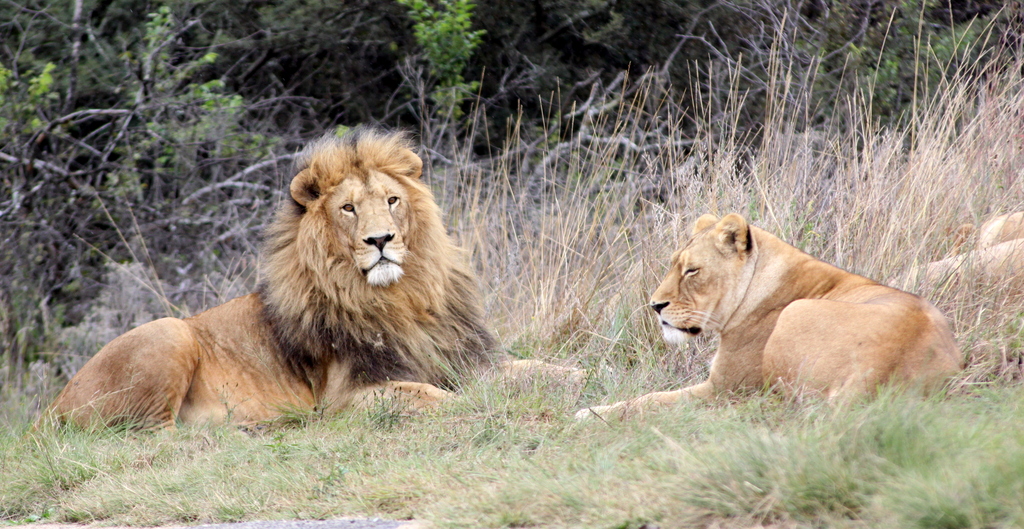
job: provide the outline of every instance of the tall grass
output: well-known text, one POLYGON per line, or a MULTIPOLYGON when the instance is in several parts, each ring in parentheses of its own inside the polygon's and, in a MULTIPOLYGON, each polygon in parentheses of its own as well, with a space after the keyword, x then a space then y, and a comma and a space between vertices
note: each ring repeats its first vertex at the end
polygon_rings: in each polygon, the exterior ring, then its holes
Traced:
MULTIPOLYGON (((1010 278, 967 277, 945 284, 919 285, 908 270, 951 252, 952 231, 961 224, 1024 208, 1024 92, 1020 62, 1008 61, 979 85, 955 71, 933 97, 920 99, 902 126, 881 127, 872 119, 870 95, 837 102, 838 113, 823 124, 810 122, 812 98, 787 92, 792 83, 775 84, 763 127, 741 128, 737 111, 742 94, 695 109, 679 108, 655 74, 626 82, 620 92, 598 94, 580 108, 558 110, 543 128, 509 123, 506 149, 482 160, 467 147, 427 153, 435 169, 426 177, 436 191, 452 234, 468 250, 478 270, 492 327, 509 354, 581 365, 591 375, 583 394, 478 383, 465 388, 465 398, 436 414, 407 418, 382 410, 330 418, 298 417, 304 428, 272 426, 249 437, 219 428, 136 434, 26 433, 33 408, 53 395, 59 384, 3 395, 7 433, 0 434, 0 518, 150 523, 355 515, 422 517, 453 526, 548 526, 623 527, 774 523, 840 526, 1006 527, 1024 524, 1019 498, 1024 490, 1024 437, 1020 433, 1024 295, 1010 278), (568 413, 577 407, 685 385, 703 377, 715 341, 700 341, 681 351, 665 347, 645 306, 675 248, 699 214, 739 212, 799 248, 851 271, 922 294, 948 315, 969 365, 943 398, 925 401, 892 395, 842 408, 767 395, 736 401, 688 404, 642 421, 574 426, 568 413), (699 123, 696 135, 683 134, 683 119, 699 123)), ((84 340, 127 325, 140 303, 128 303, 115 319, 101 314, 126 298, 129 281, 111 281, 121 294, 104 300, 95 317, 63 337, 63 354, 88 356, 97 346, 84 340)), ((252 283, 251 266, 220 283, 230 293, 252 283)), ((153 318, 170 312, 157 289, 147 288, 153 318)))

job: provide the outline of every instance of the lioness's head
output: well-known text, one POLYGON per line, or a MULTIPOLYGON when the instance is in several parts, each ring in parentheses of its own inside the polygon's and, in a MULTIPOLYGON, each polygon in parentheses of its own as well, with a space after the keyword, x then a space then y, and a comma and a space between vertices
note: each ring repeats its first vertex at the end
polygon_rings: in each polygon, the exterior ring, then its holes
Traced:
POLYGON ((377 287, 386 287, 401 280, 409 253, 407 244, 415 223, 413 217, 425 207, 431 210, 435 208, 428 189, 419 181, 423 161, 411 150, 405 135, 387 134, 370 129, 357 129, 341 137, 326 136, 308 146, 299 158, 298 173, 290 183, 290 195, 305 211, 305 215, 312 228, 334 231, 320 234, 319 241, 335 261, 339 260, 363 276, 368 284, 377 287))
POLYGON ((752 250, 752 237, 747 223, 740 215, 730 214, 720 220, 711 214, 699 218, 694 227, 690 239, 672 255, 670 270, 651 298, 651 306, 659 315, 664 338, 671 343, 681 343, 706 331, 720 331, 725 319, 735 310, 743 296, 750 279, 747 263, 752 250))

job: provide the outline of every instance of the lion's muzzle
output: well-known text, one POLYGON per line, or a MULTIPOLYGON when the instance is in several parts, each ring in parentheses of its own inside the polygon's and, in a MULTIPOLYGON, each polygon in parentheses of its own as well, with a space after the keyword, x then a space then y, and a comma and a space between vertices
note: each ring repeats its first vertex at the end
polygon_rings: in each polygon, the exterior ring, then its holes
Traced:
POLYGON ((697 326, 693 326, 681 328, 674 325, 664 320, 661 320, 661 325, 666 328, 669 328, 674 330, 683 332, 693 336, 699 335, 702 331, 702 328, 697 326))
POLYGON ((390 232, 384 232, 365 237, 361 240, 369 247, 365 247, 364 254, 368 261, 364 261, 363 272, 369 284, 380 287, 386 287, 398 281, 404 274, 402 267, 403 247, 400 241, 390 244, 395 238, 395 234, 390 232))
POLYGON ((686 342, 690 339, 699 335, 704 330, 700 327, 696 326, 691 326, 683 328, 677 327, 663 319, 660 320, 664 339, 669 343, 676 344, 682 344, 686 342))
POLYGON ((382 253, 380 257, 375 264, 368 269, 364 271, 368 283, 374 286, 385 287, 397 282, 405 273, 400 264, 389 258, 382 253))

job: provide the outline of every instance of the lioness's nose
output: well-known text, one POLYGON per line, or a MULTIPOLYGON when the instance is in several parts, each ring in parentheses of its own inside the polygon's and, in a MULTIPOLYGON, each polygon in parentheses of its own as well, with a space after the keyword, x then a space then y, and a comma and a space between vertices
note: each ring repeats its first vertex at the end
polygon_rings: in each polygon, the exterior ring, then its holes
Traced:
POLYGON ((374 237, 369 237, 363 240, 368 245, 376 246, 382 252, 386 244, 394 238, 394 234, 389 233, 382 236, 374 237))
POLYGON ((654 311, 660 314, 660 313, 665 307, 669 305, 669 302, 663 302, 659 303, 655 302, 652 302, 650 306, 654 311))

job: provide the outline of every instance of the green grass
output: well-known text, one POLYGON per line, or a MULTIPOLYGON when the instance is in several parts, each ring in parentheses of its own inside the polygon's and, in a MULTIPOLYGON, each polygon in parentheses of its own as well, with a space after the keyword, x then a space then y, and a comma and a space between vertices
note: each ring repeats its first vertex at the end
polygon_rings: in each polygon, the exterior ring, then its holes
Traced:
POLYGON ((662 527, 688 527, 716 521, 735 526, 776 523, 798 526, 963 528, 1021 526, 1024 516, 1024 389, 1017 387, 994 387, 926 400, 906 395, 884 394, 875 400, 835 407, 820 401, 795 402, 773 395, 682 405, 644 418, 612 423, 573 423, 569 414, 576 396, 480 384, 468 389, 461 400, 435 413, 382 422, 374 411, 310 420, 303 426, 270 427, 248 435, 232 428, 185 428, 172 432, 6 432, 1 435, 0 517, 9 520, 151 524, 218 522, 257 519, 369 516, 428 519, 443 527, 636 527, 646 520, 662 527))

